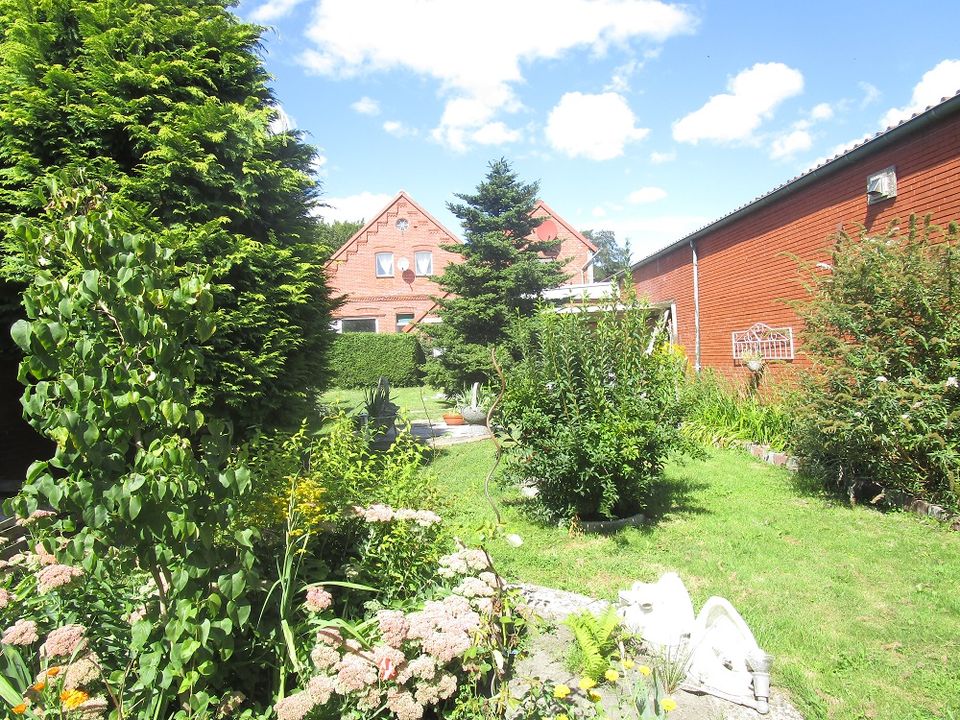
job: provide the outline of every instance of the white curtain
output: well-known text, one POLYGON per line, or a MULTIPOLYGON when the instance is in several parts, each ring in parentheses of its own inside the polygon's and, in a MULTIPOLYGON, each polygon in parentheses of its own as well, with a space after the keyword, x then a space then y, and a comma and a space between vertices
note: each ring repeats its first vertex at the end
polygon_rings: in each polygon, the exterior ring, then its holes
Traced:
POLYGON ((416 274, 421 276, 430 275, 432 274, 432 252, 425 251, 423 252, 417 252, 415 257, 416 267, 416 274))
POLYGON ((393 253, 378 253, 376 256, 376 268, 377 276, 391 276, 394 274, 393 269, 393 253))

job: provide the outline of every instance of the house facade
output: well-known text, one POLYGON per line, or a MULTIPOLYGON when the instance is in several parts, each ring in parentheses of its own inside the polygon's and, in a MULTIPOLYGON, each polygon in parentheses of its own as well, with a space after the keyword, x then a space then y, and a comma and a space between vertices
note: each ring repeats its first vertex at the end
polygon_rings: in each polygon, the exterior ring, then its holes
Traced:
POLYGON ((729 376, 745 378, 750 374, 743 351, 760 346, 766 361, 766 370, 776 376, 804 364, 802 323, 789 303, 807 297, 799 262, 824 263, 819 271, 827 273, 831 238, 840 228, 855 234, 861 226, 871 233, 882 233, 894 219, 906 225, 910 215, 927 216, 943 227, 960 217, 960 93, 811 170, 711 224, 642 259, 632 266, 632 277, 639 294, 672 308, 676 338, 694 366, 714 368, 729 376))
MULTIPOLYGON (((344 302, 334 313, 335 328, 340 332, 408 332, 420 323, 438 322, 435 298, 445 294, 432 277, 442 275, 447 264, 463 260, 460 255, 443 249, 442 245, 456 244, 461 241, 402 190, 396 197, 333 255, 327 265, 328 282, 334 295, 344 297, 344 302)), ((536 205, 532 215, 543 220, 534 232, 541 241, 559 239, 560 243, 554 257, 564 262, 571 283, 593 282, 592 260, 597 248, 540 200, 536 205)))

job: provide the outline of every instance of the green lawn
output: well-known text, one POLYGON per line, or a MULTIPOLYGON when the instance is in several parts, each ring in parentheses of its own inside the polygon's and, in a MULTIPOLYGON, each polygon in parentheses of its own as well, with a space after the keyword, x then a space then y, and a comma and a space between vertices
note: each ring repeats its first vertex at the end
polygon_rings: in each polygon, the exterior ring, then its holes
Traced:
MULTIPOLYGON (((436 398, 438 391, 432 387, 391 388, 391 394, 395 402, 410 420, 428 419, 439 420, 442 413, 450 409, 450 404, 436 398)), ((348 413, 359 407, 363 407, 363 389, 343 389, 335 388, 325 392, 321 395, 320 402, 340 409, 348 413)))
MULTIPOLYGON (((490 548, 501 572, 507 577, 612 599, 635 580, 652 581, 665 571, 676 570, 687 584, 697 609, 709 595, 725 596, 739 609, 763 647, 775 655, 774 682, 787 689, 805 718, 886 719, 960 717, 960 534, 910 514, 882 514, 866 508, 849 508, 797 487, 791 474, 734 451, 711 451, 707 460, 668 465, 665 481, 673 500, 655 527, 629 530, 610 537, 571 535, 565 530, 533 524, 520 513, 516 494, 495 489, 509 532, 521 534, 525 543, 518 549, 496 540, 490 548)), ((493 515, 483 497, 482 483, 493 457, 491 443, 462 444, 438 456, 432 464, 446 500, 445 519, 465 540, 493 515)))

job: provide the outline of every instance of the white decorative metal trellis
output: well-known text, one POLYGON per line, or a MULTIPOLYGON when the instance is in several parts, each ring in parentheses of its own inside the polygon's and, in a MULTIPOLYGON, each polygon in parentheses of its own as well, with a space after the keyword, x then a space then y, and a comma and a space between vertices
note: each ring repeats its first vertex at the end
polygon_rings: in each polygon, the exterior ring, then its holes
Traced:
POLYGON ((744 331, 733 331, 732 336, 733 359, 740 360, 745 356, 758 355, 765 361, 774 360, 794 360, 794 345, 792 327, 774 328, 762 323, 757 323, 744 331))

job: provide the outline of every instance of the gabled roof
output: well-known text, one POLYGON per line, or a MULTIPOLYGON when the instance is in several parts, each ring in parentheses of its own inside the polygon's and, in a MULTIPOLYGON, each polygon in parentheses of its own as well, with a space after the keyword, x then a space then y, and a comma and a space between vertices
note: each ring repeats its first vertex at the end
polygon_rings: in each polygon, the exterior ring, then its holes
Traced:
POLYGON ((597 253, 598 247, 588 239, 581 233, 575 229, 560 216, 542 200, 538 200, 534 206, 533 213, 540 209, 547 213, 551 219, 563 226, 567 231, 583 244, 592 252, 597 253))
POLYGON ((409 196, 405 191, 401 190, 391 201, 333 254, 327 262, 327 265, 335 261, 353 245, 368 231, 399 201, 403 199, 419 211, 431 222, 456 242, 462 242, 458 236, 447 229, 418 203, 409 196))
POLYGON ((850 148, 771 190, 709 224, 655 251, 630 266, 633 271, 673 251, 731 223, 751 213, 759 210, 847 166, 904 138, 921 131, 941 119, 960 112, 960 90, 952 96, 942 98, 940 102, 882 131, 867 139, 859 141, 850 148))

